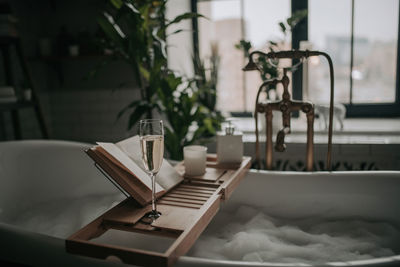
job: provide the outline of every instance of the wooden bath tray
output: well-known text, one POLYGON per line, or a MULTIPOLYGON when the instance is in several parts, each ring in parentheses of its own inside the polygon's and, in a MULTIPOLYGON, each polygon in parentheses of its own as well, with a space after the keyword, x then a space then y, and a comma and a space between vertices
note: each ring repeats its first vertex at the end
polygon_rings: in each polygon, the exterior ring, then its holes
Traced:
MULTIPOLYGON (((133 198, 129 197, 69 237, 66 241, 66 252, 104 259, 111 259, 116 257, 124 263, 146 266, 172 266, 179 256, 184 255, 191 247, 219 209, 221 201, 227 200, 238 185, 250 167, 251 157, 243 157, 242 163, 234 166, 216 164, 216 156, 209 154, 207 160, 207 170, 205 175, 200 177, 184 177, 183 181, 157 200, 157 210, 163 214, 150 225, 142 223, 140 219, 151 209, 151 205, 141 207, 133 198)), ((182 162, 175 166, 180 175, 184 176, 184 166, 182 162)))

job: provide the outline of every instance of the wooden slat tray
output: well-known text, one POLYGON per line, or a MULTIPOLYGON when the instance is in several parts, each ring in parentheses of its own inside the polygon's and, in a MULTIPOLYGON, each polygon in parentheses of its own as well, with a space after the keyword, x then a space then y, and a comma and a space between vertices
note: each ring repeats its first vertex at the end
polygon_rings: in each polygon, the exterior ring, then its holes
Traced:
MULTIPOLYGON (((150 225, 141 222, 141 218, 151 209, 151 205, 142 208, 133 198, 128 198, 93 221, 69 237, 66 241, 66 250, 70 253, 105 259, 116 257, 124 263, 146 266, 170 266, 182 255, 188 251, 218 211, 220 206, 220 202, 228 199, 250 167, 251 157, 244 157, 241 164, 230 166, 226 165, 222 166, 217 164, 215 155, 209 155, 207 159, 207 170, 205 175, 200 177, 185 177, 184 181, 171 190, 157 201, 157 210, 163 214, 150 225)), ((184 175, 184 163, 179 163, 176 168, 180 174, 184 175)))

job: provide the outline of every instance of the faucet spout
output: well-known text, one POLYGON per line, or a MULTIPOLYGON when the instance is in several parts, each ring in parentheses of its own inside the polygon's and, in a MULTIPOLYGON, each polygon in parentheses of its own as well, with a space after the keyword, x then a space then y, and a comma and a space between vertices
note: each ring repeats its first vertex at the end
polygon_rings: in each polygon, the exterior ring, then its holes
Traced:
POLYGON ((286 144, 284 143, 284 139, 286 135, 290 133, 290 128, 288 127, 283 127, 278 133, 276 138, 275 151, 280 152, 281 152, 285 151, 286 147, 286 144))

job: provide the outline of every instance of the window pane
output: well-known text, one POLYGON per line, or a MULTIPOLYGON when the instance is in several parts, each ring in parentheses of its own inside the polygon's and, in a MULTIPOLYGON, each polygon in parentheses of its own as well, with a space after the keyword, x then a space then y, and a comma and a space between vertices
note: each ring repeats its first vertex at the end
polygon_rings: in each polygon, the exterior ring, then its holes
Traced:
POLYGON ((243 38, 252 42, 254 48, 266 51, 266 42, 270 40, 275 40, 282 38, 278 22, 285 20, 290 14, 290 0, 242 0, 216 0, 212 1, 197 2, 198 12, 209 18, 209 20, 199 19, 199 44, 200 56, 203 60, 209 58, 211 54, 211 43, 217 43, 220 57, 220 61, 217 91, 218 89, 218 108, 223 111, 253 111, 254 107, 255 96, 261 81, 257 72, 247 72, 245 75, 242 69, 247 62, 241 51, 235 48, 235 45, 243 38), (245 29, 245 34, 242 30, 243 26, 245 29), (244 20, 240 19, 243 14, 244 20))
MULTIPOLYGON (((312 45, 312 49, 327 52, 331 57, 334 65, 335 83, 335 102, 349 103, 349 95, 350 49, 351 23, 351 0, 309 0, 309 39, 312 45)), ((309 58, 309 82, 308 89, 304 88, 304 98, 312 101, 316 103, 325 103, 329 102, 330 85, 329 72, 329 68, 326 61, 323 57, 313 58, 309 58)))
POLYGON ((372 103, 395 102, 396 65, 397 55, 398 18, 399 0, 355 0, 354 29, 354 63, 352 76, 353 78, 353 103, 372 103))
POLYGON ((220 63, 218 73, 217 98, 217 105, 219 110, 226 111, 241 111, 244 109, 243 96, 243 74, 241 69, 243 66, 243 57, 241 52, 235 48, 235 44, 238 43, 242 35, 240 13, 240 0, 228 0, 226 1, 207 1, 198 3, 198 12, 209 18, 209 20, 203 19, 199 19, 199 41, 200 57, 207 62, 211 55, 211 44, 217 44, 220 58, 220 63))
POLYGON ((290 1, 272 0, 246 0, 244 3, 244 14, 246 26, 246 39, 250 40, 255 47, 261 48, 265 48, 267 41, 281 39, 282 37, 278 23, 284 20, 290 16, 290 1))
MULTIPOLYGON (((290 0, 283 1, 281 0, 245 0, 244 5, 245 31, 246 39, 250 41, 255 49, 265 52, 269 52, 267 46, 268 41, 275 41, 284 40, 284 36, 280 30, 279 23, 286 20, 290 15, 290 0)), ((246 111, 253 111, 255 103, 256 96, 258 89, 262 82, 259 73, 255 71, 245 73, 246 89, 246 93, 244 101, 246 101, 246 111)), ((287 39, 285 44, 283 45, 282 49, 291 49, 290 39, 287 39)), ((280 96, 284 90, 280 84, 277 89, 280 96)), ((247 60, 243 63, 246 64, 247 60)), ((284 61, 283 59, 280 63, 284 61)), ((291 88, 292 83, 290 83, 291 88)))

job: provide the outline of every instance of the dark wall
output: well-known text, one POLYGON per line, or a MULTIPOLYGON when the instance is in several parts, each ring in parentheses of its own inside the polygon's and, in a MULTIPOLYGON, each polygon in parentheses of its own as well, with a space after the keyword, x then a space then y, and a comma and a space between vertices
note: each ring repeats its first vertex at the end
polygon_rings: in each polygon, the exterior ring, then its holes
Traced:
POLYGON ((78 1, 44 0, 33 1, 27 0, 13 0, 11 3, 12 9, 19 21, 17 25, 26 55, 33 69, 37 70, 35 76, 37 81, 41 81, 46 75, 45 84, 41 83, 39 87, 41 90, 68 89, 74 89, 108 87, 118 87, 122 84, 132 86, 136 85, 127 65, 122 62, 116 62, 99 70, 99 75, 92 79, 85 79, 92 70, 101 65, 104 60, 102 48, 97 44, 102 33, 97 23, 97 19, 105 8, 105 1, 93 0, 78 1), (51 42, 51 56, 43 58, 40 52, 39 43, 46 39, 51 42), (68 43, 77 43, 80 47, 80 55, 76 57, 69 57, 67 49, 68 43))
MULTIPOLYGON (((127 115, 117 121, 117 115, 120 110, 132 101, 138 99, 139 95, 130 67, 124 61, 114 61, 104 65, 103 62, 110 60, 98 44, 98 40, 101 36, 101 31, 97 24, 97 19, 105 8, 106 1, 98 0, 86 0, 82 1, 74 0, 11 0, 10 4, 14 15, 18 18, 17 28, 23 45, 23 49, 33 76, 34 84, 40 98, 45 117, 52 139, 62 139, 91 142, 102 140, 109 140, 116 141, 126 137, 129 133, 127 129, 127 115), (39 45, 44 40, 48 40, 51 44, 51 54, 42 55, 39 45), (80 53, 76 56, 69 56, 66 46, 76 43, 80 45, 80 53), (98 68, 95 76, 90 77, 89 73, 98 68)), ((24 110, 20 112, 20 117, 23 139, 41 138, 36 119, 32 110, 24 110)), ((2 132, 6 132, 3 140, 13 139, 9 114, 5 114, 2 132)), ((14 66, 17 84, 24 79, 18 66, 14 66)), ((18 65, 14 57, 12 65, 18 65)), ((0 85, 4 79, 0 75, 0 85)))

